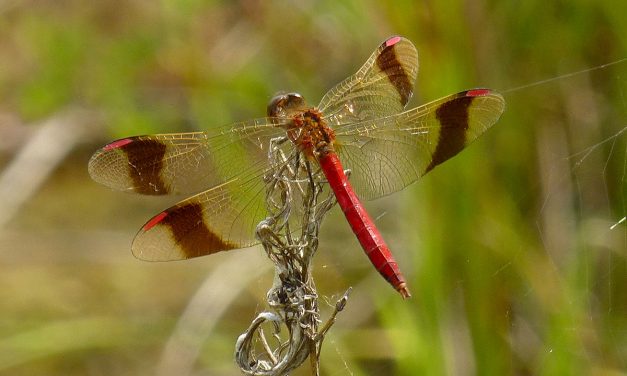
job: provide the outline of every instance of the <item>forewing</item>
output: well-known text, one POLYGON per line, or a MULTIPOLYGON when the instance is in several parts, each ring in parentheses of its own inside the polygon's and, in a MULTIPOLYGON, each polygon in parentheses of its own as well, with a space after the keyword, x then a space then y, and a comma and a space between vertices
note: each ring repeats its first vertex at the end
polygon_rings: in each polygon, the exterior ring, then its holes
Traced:
POLYGON ((343 126, 336 129, 336 148, 344 167, 351 170, 350 179, 357 193, 364 199, 373 199, 401 190, 443 162, 454 156, 488 129, 498 120, 504 110, 505 102, 501 95, 486 89, 476 89, 458 93, 392 116, 343 126))
POLYGON ((333 126, 384 117, 401 112, 407 104, 413 93, 413 88, 418 71, 418 55, 415 47, 410 41, 402 37, 396 36, 388 39, 379 46, 360 69, 353 75, 347 78, 325 94, 317 108, 325 115, 327 122, 333 126))
POLYGON ((171 134, 162 134, 127 138, 115 141, 98 150, 91 158, 88 169, 93 180, 114 189, 149 195, 195 193, 237 178, 246 180, 247 176, 259 174, 267 164, 267 149, 269 140, 284 133, 277 125, 278 119, 263 118, 240 123, 211 132, 198 132, 171 134))

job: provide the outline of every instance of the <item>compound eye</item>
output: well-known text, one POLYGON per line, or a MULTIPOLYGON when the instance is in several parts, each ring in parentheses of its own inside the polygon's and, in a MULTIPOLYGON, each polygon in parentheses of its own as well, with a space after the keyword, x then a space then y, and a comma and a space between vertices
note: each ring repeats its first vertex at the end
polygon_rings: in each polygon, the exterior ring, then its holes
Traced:
POLYGON ((287 116, 287 111, 297 110, 301 109, 305 104, 304 98, 300 94, 296 93, 289 93, 285 94, 280 94, 273 97, 269 104, 267 108, 267 115, 270 117, 283 117, 287 116))
POLYGON ((272 117, 278 117, 284 114, 284 106, 288 99, 288 95, 284 94, 280 94, 273 97, 267 107, 267 116, 272 117))
POLYGON ((287 96, 286 106, 285 104, 286 109, 295 109, 299 107, 304 104, 304 99, 301 94, 295 93, 289 93, 285 96, 287 96))

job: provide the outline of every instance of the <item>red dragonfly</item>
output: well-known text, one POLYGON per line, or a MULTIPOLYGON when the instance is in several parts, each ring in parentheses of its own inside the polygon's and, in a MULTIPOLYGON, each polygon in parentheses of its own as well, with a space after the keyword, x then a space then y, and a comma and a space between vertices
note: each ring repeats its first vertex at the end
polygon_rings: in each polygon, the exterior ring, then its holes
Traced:
POLYGON ((459 152, 494 124, 502 114, 505 104, 502 96, 488 89, 473 89, 454 94, 415 108, 403 111, 413 93, 413 87, 418 71, 418 56, 415 46, 404 37, 394 36, 383 42, 356 73, 341 82, 325 94, 318 106, 312 107, 297 93, 277 95, 269 104, 266 117, 238 123, 213 131, 140 136, 121 139, 108 144, 94 154, 89 163, 89 173, 94 180, 114 189, 149 195, 197 193, 151 218, 140 230, 133 241, 132 252, 139 259, 154 261, 181 260, 255 245, 254 228, 266 216, 264 175, 270 170, 267 151, 271 139, 286 135, 298 149, 312 161, 317 161, 352 229, 375 268, 405 298, 410 296, 406 282, 388 247, 358 197, 369 200, 399 191, 459 152), (351 171, 350 183, 345 173, 345 168, 351 171))

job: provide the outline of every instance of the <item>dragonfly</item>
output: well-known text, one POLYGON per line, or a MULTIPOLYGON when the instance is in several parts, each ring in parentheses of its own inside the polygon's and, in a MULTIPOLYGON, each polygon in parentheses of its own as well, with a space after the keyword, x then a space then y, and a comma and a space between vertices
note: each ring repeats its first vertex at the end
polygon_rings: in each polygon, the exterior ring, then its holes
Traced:
POLYGON ((499 93, 485 88, 466 90, 411 109, 404 109, 412 96, 418 69, 418 53, 412 42, 402 36, 393 36, 381 43, 358 71, 328 91, 317 106, 311 107, 299 93, 286 93, 275 96, 267 107, 267 116, 206 131, 136 136, 116 140, 99 149, 90 159, 88 170, 92 179, 113 189, 147 195, 192 195, 153 217, 139 230, 131 246, 133 255, 141 260, 156 261, 182 260, 252 246, 259 242, 254 235, 255 226, 266 216, 264 175, 270 172, 268 149, 271 140, 287 136, 289 147, 296 149, 319 167, 349 224, 374 267, 405 299, 411 296, 406 280, 385 241, 360 200, 375 199, 401 190, 458 153, 497 122, 505 108, 505 101, 499 93))

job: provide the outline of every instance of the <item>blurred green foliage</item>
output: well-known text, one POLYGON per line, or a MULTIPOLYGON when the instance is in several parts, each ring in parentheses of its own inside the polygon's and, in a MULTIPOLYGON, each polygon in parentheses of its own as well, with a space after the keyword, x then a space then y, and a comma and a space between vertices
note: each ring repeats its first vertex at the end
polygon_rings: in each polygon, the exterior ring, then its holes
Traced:
MULTIPOLYGON (((128 375, 152 373, 177 319, 205 275, 229 258, 228 253, 193 262, 152 265, 136 263, 127 251, 134 231, 148 218, 169 203, 110 192, 92 183, 85 172, 88 155, 109 139, 136 134, 206 129, 265 114, 266 101, 279 90, 298 90, 314 104, 328 88, 354 71, 388 35, 403 34, 417 45, 422 61, 413 105, 468 88, 485 86, 506 92, 507 108, 500 122, 477 143, 408 190, 370 205, 382 228, 409 279, 414 298, 404 302, 371 269, 337 212, 323 230, 317 273, 320 291, 332 298, 351 284, 357 288, 322 350, 322 374, 475 375, 624 375, 627 368, 627 230, 625 222, 610 228, 627 214, 627 132, 619 134, 627 125, 627 62, 514 91, 509 89, 627 57, 627 1, 401 1, 385 3, 373 1, 89 1, 55 1, 9 1, 0 3, 0 115, 34 124, 68 108, 87 108, 103 116, 88 129, 88 136, 0 235, 0 286, 0 374, 128 375)), ((267 276, 255 282, 225 312, 202 348, 195 374, 237 374, 231 358, 234 341, 255 314, 270 283, 267 276)), ((15 150, 0 148, 0 161, 9 161, 15 150)))

